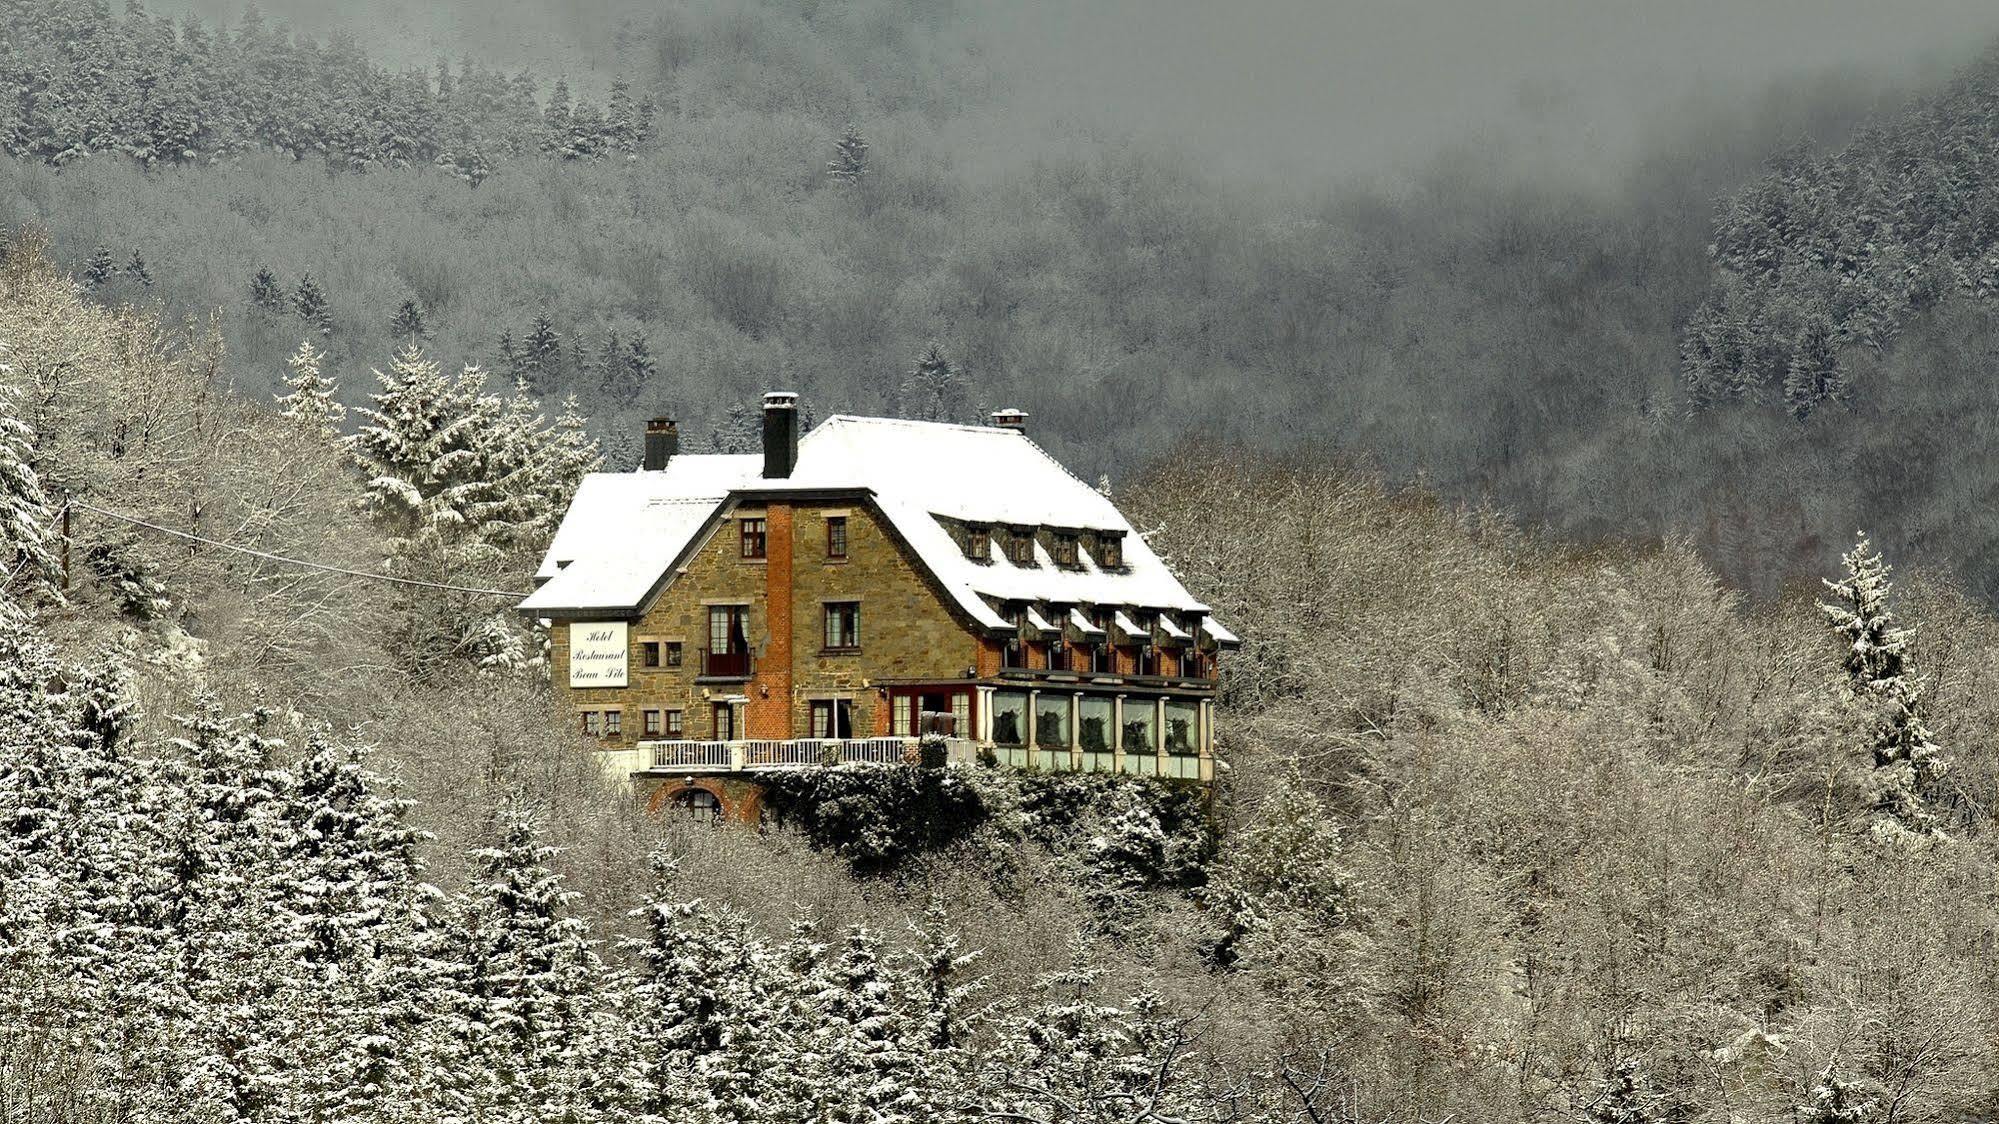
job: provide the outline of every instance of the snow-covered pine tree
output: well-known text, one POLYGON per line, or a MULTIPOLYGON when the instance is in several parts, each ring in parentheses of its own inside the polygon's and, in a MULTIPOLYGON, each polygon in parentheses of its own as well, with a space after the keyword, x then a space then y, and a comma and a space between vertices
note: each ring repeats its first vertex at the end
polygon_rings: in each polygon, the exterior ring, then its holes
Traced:
POLYGON ((1920 691, 1905 664, 1911 630, 1897 626, 1889 602, 1893 584, 1887 579, 1891 570, 1863 532, 1852 551, 1841 557, 1846 571, 1844 580, 1823 582, 1834 598, 1819 605, 1842 644, 1849 696, 1871 713, 1873 729, 1870 739, 1875 818, 1873 828, 1877 836, 1929 835, 1939 830, 1935 815, 1927 804, 1945 767, 1939 749, 1921 717, 1920 691))
POLYGON ((1647 1124, 1655 1118, 1653 1111, 1657 1098, 1646 1088, 1638 1061, 1634 1058, 1627 1058, 1616 1065, 1603 1081, 1595 1097, 1587 1104, 1586 1119, 1597 1124, 1647 1124))
POLYGON ((983 987, 980 980, 968 978, 967 971, 982 957, 980 951, 963 951, 959 937, 951 928, 941 900, 933 897, 927 907, 921 924, 912 925, 916 941, 908 955, 912 961, 910 974, 918 986, 917 1004, 921 1040, 931 1052, 965 1050, 981 1016, 971 1006, 972 997, 983 987))
MULTIPOLYGON (((878 935, 861 925, 847 928, 838 954, 811 978, 820 986, 809 1000, 818 1020, 808 1034, 805 1054, 793 1064, 811 1076, 815 1094, 813 1117, 829 1124, 852 1124, 934 1120, 923 1095, 925 1065, 945 1059, 945 1052, 931 1058, 923 1047, 923 1029, 905 1003, 919 987, 903 973, 902 967, 885 955, 878 935)), ((932 1073, 947 1089, 957 1084, 949 1075, 932 1073)))
POLYGON ((1337 980, 1339 963, 1350 958, 1351 950, 1342 938, 1353 908, 1352 876, 1341 863, 1343 844, 1338 826, 1299 778, 1293 778, 1262 806, 1246 813, 1202 891, 1220 933, 1208 955, 1225 967, 1246 959, 1272 967, 1306 957, 1325 974, 1311 977, 1337 980))
POLYGON ((961 420, 963 391, 959 383, 958 373, 938 343, 932 340, 918 356, 916 364, 905 380, 900 397, 913 420, 940 422, 961 420))
POLYGON ((606 139, 611 151, 629 157, 636 156, 639 140, 639 129, 636 107, 631 97, 629 84, 623 77, 613 79, 610 87, 605 127, 606 139))
POLYGON ((1840 1076, 1835 1063, 1829 1065, 1820 1073, 1805 1102, 1793 1110, 1794 1124, 1866 1124, 1876 1118, 1879 1101, 1876 1091, 1858 1083, 1849 1081, 1840 1076))
POLYGON ((644 337, 635 337, 629 341, 623 362, 626 369, 626 380, 632 389, 633 401, 640 395, 647 395, 656 401, 660 396, 662 389, 657 382, 657 364, 644 337))
POLYGON ((603 967, 592 947, 587 923, 568 911, 573 896, 548 865, 556 850, 540 840, 537 820, 522 807, 504 809, 495 843, 474 853, 480 871, 451 928, 465 972, 456 1000, 465 1031, 456 1079, 472 1119, 575 1120, 585 1109, 586 1071, 600 1061, 593 1048, 606 1043, 600 992, 603 967))
POLYGON ((282 1011, 320 1032, 294 1039, 284 1059, 292 1078, 290 1095, 305 1120, 360 1120, 377 1118, 386 1099, 411 1085, 410 1043, 428 1008, 425 966, 414 951, 426 932, 418 847, 430 837, 407 822, 411 801, 396 795, 387 781, 367 768, 365 749, 313 739, 280 808, 287 826, 273 863, 286 892, 277 897, 275 921, 288 971, 282 1011))
POLYGON ((93 290, 100 288, 110 282, 115 272, 114 260, 108 248, 99 245, 87 262, 83 275, 83 280, 86 288, 93 290))
POLYGON ((292 304, 294 312, 323 336, 331 335, 330 309, 325 293, 308 272, 303 275, 294 291, 292 304))
POLYGON ((153 279, 145 262, 139 250, 135 248, 123 269, 124 274, 145 287, 150 287, 153 283, 153 279))
MULTIPOLYGON (((35 444, 34 430, 17 414, 18 391, 10 384, 0 383, 0 563, 5 565, 6 588, 15 600, 39 599, 60 602, 62 577, 54 513, 32 463, 35 444)), ((7 371, 5 342, 0 340, 0 375, 7 371)))
POLYGON ((281 312, 285 310, 287 303, 284 292, 276 277, 268 268, 260 267, 253 276, 250 285, 250 298, 253 307, 259 310, 281 312))
POLYGON ((1168 1015, 1158 997, 1141 994, 1124 1007, 1105 1002, 1097 996, 1098 971, 1088 966, 1080 941, 1068 968, 1041 979, 1042 1000, 1006 1021, 994 1048, 981 1052, 972 1115, 1049 1123, 1086 1120, 1204 1120, 1218 1117, 1190 1086, 1189 1037, 1185 1021, 1168 1015))
POLYGON ((1814 311, 1805 316, 1789 360, 1783 387, 1787 407, 1795 418, 1803 420, 1824 402, 1843 396, 1843 390, 1836 332, 1832 319, 1822 311, 1814 311))
POLYGON ((565 78, 557 78, 543 111, 540 147, 545 156, 559 157, 568 140, 572 113, 571 93, 565 78))
POLYGON ((404 300, 390 322, 390 332, 394 338, 407 342, 421 341, 428 338, 429 333, 423 311, 414 297, 404 300))
POLYGON ((869 146, 854 123, 848 123, 836 144, 834 158, 827 165, 827 174, 837 182, 849 185, 857 184, 869 172, 869 146))
POLYGON ((295 353, 287 360, 288 372, 283 380, 288 392, 275 400, 283 417, 308 430, 332 438, 337 434, 347 412, 336 398, 337 384, 321 372, 325 355, 305 339, 295 353))
POLYGON ((531 388, 543 395, 551 393, 557 386, 562 374, 561 338, 546 315, 537 317, 529 333, 522 342, 522 372, 531 388))

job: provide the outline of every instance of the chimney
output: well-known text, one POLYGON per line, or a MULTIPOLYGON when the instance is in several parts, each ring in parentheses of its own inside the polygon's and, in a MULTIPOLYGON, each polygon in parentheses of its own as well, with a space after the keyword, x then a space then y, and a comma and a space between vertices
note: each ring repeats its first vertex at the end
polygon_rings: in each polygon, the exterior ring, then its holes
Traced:
POLYGON ((673 456, 677 454, 679 444, 677 424, 673 418, 659 417, 647 421, 645 430, 643 470, 656 471, 664 470, 673 456))
POLYGON ((797 461, 798 443, 797 394, 792 392, 771 392, 765 394, 763 400, 763 444, 764 460, 763 477, 773 479, 789 478, 797 461))
POLYGON ((1024 433, 1029 415, 1025 412, 1015 408, 1006 408, 993 412, 990 416, 991 423, 994 427, 1013 430, 1024 433))

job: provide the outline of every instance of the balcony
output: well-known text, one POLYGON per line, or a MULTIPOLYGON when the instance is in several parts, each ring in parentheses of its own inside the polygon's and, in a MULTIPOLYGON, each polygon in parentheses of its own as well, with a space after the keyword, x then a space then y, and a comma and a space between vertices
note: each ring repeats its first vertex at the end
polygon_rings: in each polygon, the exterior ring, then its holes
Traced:
POLYGON ((704 648, 700 650, 701 662, 701 678, 716 680, 746 680, 751 678, 753 670, 752 654, 747 650, 724 651, 718 652, 704 648))
MULTIPOLYGON (((640 741, 640 767, 649 773, 700 774, 835 766, 843 764, 894 764, 917 761, 919 739, 912 737, 880 737, 857 739, 752 739, 729 741, 640 741)), ((976 754, 970 743, 955 739, 949 743, 949 760, 970 762, 976 754)))

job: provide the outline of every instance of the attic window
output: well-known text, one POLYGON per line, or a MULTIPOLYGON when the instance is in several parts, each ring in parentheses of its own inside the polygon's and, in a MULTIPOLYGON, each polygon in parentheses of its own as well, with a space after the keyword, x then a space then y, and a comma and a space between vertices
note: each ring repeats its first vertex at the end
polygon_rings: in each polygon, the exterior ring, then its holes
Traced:
POLYGON ((744 559, 766 559, 767 539, 765 518, 757 518, 745 518, 740 521, 740 556, 744 559))
POLYGON ((1121 533, 1103 532, 1098 535, 1097 550, 1097 560, 1100 567, 1106 569, 1122 569, 1124 564, 1121 533))
POLYGON ((1074 567, 1078 565, 1078 536, 1071 532, 1057 532, 1053 535, 1051 555, 1056 565, 1064 567, 1074 567))
POLYGON ((965 546, 966 557, 984 563, 990 561, 990 529, 981 525, 972 525, 967 527, 965 546))
POLYGON ((1034 536, 1031 528, 1013 528, 1008 536, 1006 547, 1008 560, 1017 566, 1031 566, 1035 565, 1034 552, 1034 536))

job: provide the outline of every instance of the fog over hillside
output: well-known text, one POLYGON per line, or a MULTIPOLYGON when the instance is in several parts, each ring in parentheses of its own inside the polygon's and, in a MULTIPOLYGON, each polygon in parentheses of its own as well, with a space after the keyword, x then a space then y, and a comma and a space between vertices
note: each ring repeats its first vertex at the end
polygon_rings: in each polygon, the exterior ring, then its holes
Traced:
MULTIPOLYGON (((1687 104, 1756 106, 1767 87, 1818 77, 1886 92, 1937 79, 1978 52, 1999 27, 1999 10, 1976 0, 1676 0, 1670 3, 1603 3, 1592 0, 1252 0, 1224 5, 1199 0, 1014 0, 908 5, 883 17, 959 23, 1006 93, 975 111, 980 119, 962 132, 970 155, 1001 161, 1028 158, 1050 145, 1133 136, 1144 144, 1171 146, 1208 173, 1295 190, 1322 188, 1328 178, 1409 170, 1449 147, 1472 141, 1516 149, 1515 167, 1558 176, 1594 176, 1626 166, 1668 116, 1686 113, 1687 104)), ((464 55, 582 81, 614 65, 623 31, 645 28, 664 15, 750 7, 733 0, 455 0, 372 0, 335 6, 300 0, 270 0, 258 6, 268 17, 317 35, 346 31, 376 54, 420 66, 464 55)), ((177 0, 156 6, 233 24, 245 6, 237 0, 177 0)), ((809 13, 832 0, 802 0, 790 7, 809 13)))

